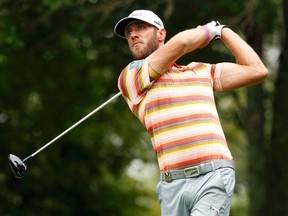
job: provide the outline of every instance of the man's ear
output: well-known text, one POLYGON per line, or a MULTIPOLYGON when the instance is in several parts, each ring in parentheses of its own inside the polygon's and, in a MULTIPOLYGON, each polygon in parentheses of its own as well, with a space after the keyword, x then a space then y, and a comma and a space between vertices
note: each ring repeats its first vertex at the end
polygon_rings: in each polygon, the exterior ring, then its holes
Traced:
POLYGON ((166 34, 166 29, 162 28, 164 29, 159 29, 158 32, 158 38, 159 42, 163 42, 164 43, 165 42, 166 34))

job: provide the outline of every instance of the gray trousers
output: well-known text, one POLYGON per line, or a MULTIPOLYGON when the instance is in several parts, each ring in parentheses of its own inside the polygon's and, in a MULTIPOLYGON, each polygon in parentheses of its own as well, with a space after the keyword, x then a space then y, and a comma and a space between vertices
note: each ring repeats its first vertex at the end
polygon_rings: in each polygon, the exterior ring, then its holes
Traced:
POLYGON ((161 205, 161 215, 164 216, 229 216, 231 202, 235 184, 235 171, 231 168, 221 168, 197 177, 173 180, 173 181, 169 183, 161 180, 157 185, 157 193, 158 199, 161 205))

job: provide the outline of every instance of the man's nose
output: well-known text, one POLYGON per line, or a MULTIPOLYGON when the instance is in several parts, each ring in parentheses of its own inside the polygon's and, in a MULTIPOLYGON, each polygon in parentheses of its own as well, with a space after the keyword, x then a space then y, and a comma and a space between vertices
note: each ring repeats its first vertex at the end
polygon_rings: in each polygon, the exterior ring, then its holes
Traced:
POLYGON ((132 39, 138 37, 138 33, 136 29, 131 29, 130 34, 130 36, 132 39))

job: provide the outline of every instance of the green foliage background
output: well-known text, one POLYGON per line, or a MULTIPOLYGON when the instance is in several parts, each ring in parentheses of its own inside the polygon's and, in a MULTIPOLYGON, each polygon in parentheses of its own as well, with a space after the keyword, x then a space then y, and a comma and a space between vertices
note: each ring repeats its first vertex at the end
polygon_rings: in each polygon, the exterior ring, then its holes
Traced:
MULTIPOLYGON (((28 161, 28 174, 22 179, 15 179, 8 165, 7 157, 11 153, 24 158, 38 149, 118 92, 117 79, 122 69, 132 59, 125 40, 116 37, 113 33, 113 27, 119 19, 140 8, 153 10, 162 18, 168 31, 168 39, 181 30, 198 26, 212 20, 219 20, 240 33, 245 33, 246 23, 253 18, 263 28, 266 46, 279 46, 278 36, 280 24, 278 10, 281 5, 278 0, 250 1, 174 0, 139 1, 133 0, 41 0, 37 1, 27 0, 0 0, 0 141, 1 147, 0 156, 0 215, 6 216, 61 215, 146 215, 159 215, 159 207, 154 190, 158 180, 157 163, 147 134, 142 126, 131 113, 122 98, 117 99, 45 150, 28 161)), ((229 143, 237 165, 237 185, 231 215, 237 216, 248 215, 248 194, 247 161, 248 147, 243 120, 247 106, 246 93, 243 89, 232 93, 224 93, 216 95, 220 113, 229 143)), ((178 64, 185 64, 192 61, 218 62, 234 60, 225 47, 217 42, 204 49, 198 50, 181 58, 178 64)), ((273 75, 265 85, 266 91, 273 93, 273 75)), ((268 97, 267 108, 272 103, 268 97)))

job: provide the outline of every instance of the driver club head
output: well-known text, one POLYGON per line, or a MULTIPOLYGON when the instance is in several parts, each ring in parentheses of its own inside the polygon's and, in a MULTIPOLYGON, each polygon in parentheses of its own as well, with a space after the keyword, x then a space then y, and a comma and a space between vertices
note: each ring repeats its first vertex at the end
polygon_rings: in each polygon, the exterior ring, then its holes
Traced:
POLYGON ((25 176, 27 169, 27 167, 25 163, 18 157, 12 154, 11 154, 8 156, 9 164, 16 178, 21 178, 25 176))

